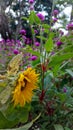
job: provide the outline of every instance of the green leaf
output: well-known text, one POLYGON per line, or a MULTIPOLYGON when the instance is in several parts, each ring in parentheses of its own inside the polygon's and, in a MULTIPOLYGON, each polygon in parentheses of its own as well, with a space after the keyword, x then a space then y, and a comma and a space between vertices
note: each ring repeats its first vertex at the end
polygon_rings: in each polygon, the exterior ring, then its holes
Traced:
POLYGON ((70 128, 66 127, 65 126, 65 130, 72 130, 70 128))
POLYGON ((67 98, 67 97, 66 93, 59 93, 56 95, 60 98, 61 102, 64 102, 67 98))
POLYGON ((47 24, 42 24, 42 27, 49 30, 50 26, 47 24))
POLYGON ((33 122, 29 122, 31 123, 28 123, 25 125, 19 128, 7 129, 4 130, 29 130, 29 129, 33 124, 33 122))
POLYGON ((12 88, 8 86, 0 93, 0 104, 2 104, 2 105, 6 103, 10 96, 13 88, 12 88))
POLYGON ((36 66, 40 63, 40 58, 39 58, 34 61, 32 61, 32 65, 35 67, 36 66))
POLYGON ((28 20, 28 18, 26 17, 21 17, 22 20, 28 20))
POLYGON ((31 11, 29 18, 30 25, 31 24, 35 24, 33 23, 40 24, 41 22, 39 18, 38 18, 34 11, 31 11))
POLYGON ((49 38, 45 44, 45 48, 47 52, 50 52, 53 48, 53 41, 51 37, 49 37, 49 38))
POLYGON ((49 66, 53 66, 59 64, 61 64, 63 61, 68 60, 73 57, 73 53, 67 53, 65 54, 59 55, 55 55, 50 58, 50 61, 49 66))
POLYGON ((73 45, 70 45, 58 51, 57 54, 57 55, 67 52, 65 53, 69 53, 73 51, 73 45))
MULTIPOLYGON (((6 129, 7 128, 7 130, 8 130, 8 128, 12 128, 14 126, 18 123, 18 120, 17 119, 13 121, 10 121, 4 117, 4 116, 0 111, 0 129, 3 130, 1 129, 6 129)), ((12 129, 10 129, 10 130, 11 130, 12 129)))
POLYGON ((25 51, 31 53, 33 55, 35 55, 39 57, 40 56, 40 52, 35 51, 30 47, 28 46, 25 51))
POLYGON ((63 125, 57 124, 54 125, 55 130, 63 130, 65 129, 61 126, 63 125))
POLYGON ((65 69, 67 70, 65 71, 73 77, 73 71, 69 69, 65 69))
POLYGON ((28 123, 23 126, 19 128, 11 129, 5 129, 8 130, 29 130, 29 129, 33 124, 41 115, 41 112, 36 118, 29 123, 28 123))
POLYGON ((58 64, 54 66, 53 71, 54 76, 56 76, 59 70, 60 66, 59 64, 58 64))
POLYGON ((36 36, 36 38, 43 39, 41 40, 46 41, 46 38, 43 36, 36 36))
POLYGON ((10 121, 12 121, 16 119, 20 120, 18 121, 24 123, 25 122, 29 119, 28 118, 30 108, 30 104, 27 104, 23 107, 16 108, 18 107, 15 108, 13 105, 12 103, 11 106, 10 104, 6 111, 3 112, 3 113, 5 117, 6 118, 10 121))

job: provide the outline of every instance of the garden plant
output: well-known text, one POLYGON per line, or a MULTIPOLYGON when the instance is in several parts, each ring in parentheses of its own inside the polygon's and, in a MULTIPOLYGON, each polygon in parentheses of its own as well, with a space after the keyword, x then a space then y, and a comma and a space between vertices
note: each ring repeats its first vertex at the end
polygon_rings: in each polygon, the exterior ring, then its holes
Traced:
POLYGON ((22 28, 19 33, 18 38, 17 40, 13 39, 9 39, 5 40, 3 38, 0 42, 0 128, 1 130, 5 129, 16 130, 73 130, 73 22, 68 23, 65 28, 68 32, 65 36, 63 31, 59 29, 53 29, 54 24, 57 22, 59 13, 58 10, 52 10, 52 15, 50 19, 50 23, 46 24, 45 20, 45 16, 41 13, 36 13, 34 10, 33 6, 34 2, 33 0, 29 0, 30 7, 31 11, 30 12, 29 17, 21 17, 22 20, 27 22, 29 25, 31 33, 31 37, 27 38, 27 30, 24 29, 26 28, 22 28))

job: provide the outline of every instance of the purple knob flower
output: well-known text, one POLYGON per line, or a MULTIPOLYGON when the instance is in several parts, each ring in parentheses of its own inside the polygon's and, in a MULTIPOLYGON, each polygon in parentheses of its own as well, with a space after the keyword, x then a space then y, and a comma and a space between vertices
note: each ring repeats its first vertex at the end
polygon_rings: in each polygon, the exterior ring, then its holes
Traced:
POLYGON ((51 55, 54 55, 56 53, 53 51, 52 50, 51 55))
POLYGON ((56 18, 52 18, 52 20, 54 23, 57 22, 58 19, 56 18))
POLYGON ((54 10, 53 13, 54 17, 55 16, 59 14, 59 11, 58 10, 54 10))
POLYGON ((31 11, 34 10, 34 6, 30 6, 30 9, 31 11))
POLYGON ((73 30, 73 23, 71 23, 67 25, 67 29, 69 30, 73 30))
POLYGON ((17 55, 19 52, 16 48, 13 52, 13 53, 17 55))
POLYGON ((22 35, 26 35, 26 30, 22 29, 21 31, 20 29, 20 34, 22 35))
POLYGON ((46 20, 45 19, 45 18, 42 13, 37 13, 38 18, 42 21, 46 20))
POLYGON ((2 46, 5 42, 5 40, 3 38, 1 41, 0 39, 0 44, 2 44, 2 46))
POLYGON ((25 40, 25 44, 31 44, 32 42, 33 41, 29 38, 26 38, 25 40))
POLYGON ((67 92, 67 88, 65 86, 63 89, 64 94, 65 93, 67 92))
POLYGON ((59 30, 59 33, 62 35, 65 33, 61 30, 59 30))
POLYGON ((37 59, 37 56, 33 56, 29 59, 33 61, 37 59))
POLYGON ((37 34, 39 32, 36 30, 34 30, 35 34, 37 34))
POLYGON ((57 47, 58 46, 60 46, 64 43, 60 41, 56 42, 57 47))
POLYGON ((36 47, 40 46, 40 43, 38 42, 33 43, 36 45, 34 46, 38 46, 36 47))
POLYGON ((34 0, 29 0, 29 3, 32 4, 34 3, 34 0))

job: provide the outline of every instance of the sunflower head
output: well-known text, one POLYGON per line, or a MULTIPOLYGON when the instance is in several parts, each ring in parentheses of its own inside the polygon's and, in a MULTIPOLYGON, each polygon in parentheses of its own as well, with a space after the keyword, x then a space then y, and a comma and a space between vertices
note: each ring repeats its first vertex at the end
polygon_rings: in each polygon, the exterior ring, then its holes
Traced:
POLYGON ((21 105, 19 106, 24 106, 27 101, 27 103, 31 102, 31 101, 33 94, 33 90, 36 89, 37 89, 38 85, 37 87, 38 78, 39 74, 36 74, 36 73, 35 69, 29 68, 28 68, 20 74, 18 80, 17 79, 17 84, 14 91, 13 92, 13 98, 14 104, 15 106, 19 104, 21 105))

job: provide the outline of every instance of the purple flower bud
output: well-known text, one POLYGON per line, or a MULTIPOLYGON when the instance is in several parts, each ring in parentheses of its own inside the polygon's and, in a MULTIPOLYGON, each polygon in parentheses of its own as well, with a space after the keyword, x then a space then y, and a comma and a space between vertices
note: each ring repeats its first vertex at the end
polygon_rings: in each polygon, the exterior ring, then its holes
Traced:
POLYGON ((36 45, 34 46, 38 46, 36 47, 40 46, 40 43, 38 42, 33 43, 36 45))
POLYGON ((37 13, 38 18, 42 21, 46 20, 45 19, 45 18, 42 13, 37 13))
POLYGON ((11 42, 10 39, 7 39, 6 42, 11 42))
POLYGON ((26 38, 25 40, 25 44, 31 44, 32 42, 33 41, 29 38, 26 38))
POLYGON ((71 23, 67 25, 67 29, 69 30, 73 30, 73 23, 71 23))
POLYGON ((54 55, 56 53, 53 51, 52 50, 51 55, 54 55))
POLYGON ((65 33, 61 30, 59 30, 60 34, 63 35, 65 33))
POLYGON ((52 18, 52 20, 54 23, 57 22, 58 19, 56 18, 52 18))
POLYGON ((0 44, 2 44, 2 46, 5 42, 5 40, 3 38, 1 41, 0 39, 0 44))
POLYGON ((31 11, 34 10, 34 6, 30 6, 30 9, 31 11))
POLYGON ((67 92, 67 88, 65 86, 63 89, 64 94, 65 93, 67 92))
POLYGON ((16 48, 13 52, 13 53, 17 55, 19 52, 16 48))
POLYGON ((6 48, 4 48, 4 50, 9 50, 6 48))
POLYGON ((33 56, 29 59, 33 61, 37 59, 37 56, 33 56))
POLYGON ((39 32, 36 30, 34 30, 35 34, 37 34, 39 32))
POLYGON ((8 56, 11 56, 11 53, 8 53, 8 56))
POLYGON ((26 35, 26 30, 22 29, 21 31, 20 29, 20 34, 22 35, 26 35))
POLYGON ((29 0, 29 3, 32 4, 34 3, 34 0, 29 0))
POLYGON ((60 46, 64 43, 60 41, 56 42, 57 47, 58 46, 60 46))
POLYGON ((54 10, 53 13, 54 17, 55 16, 59 14, 59 11, 58 10, 54 10))

